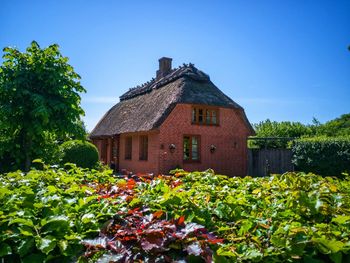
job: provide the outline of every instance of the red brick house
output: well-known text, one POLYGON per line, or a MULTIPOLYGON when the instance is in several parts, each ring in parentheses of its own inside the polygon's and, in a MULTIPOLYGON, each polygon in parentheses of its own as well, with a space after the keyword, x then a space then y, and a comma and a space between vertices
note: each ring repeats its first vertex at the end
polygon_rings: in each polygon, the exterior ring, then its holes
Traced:
POLYGON ((218 173, 234 176, 247 174, 247 147, 246 138, 254 133, 254 132, 244 113, 244 109, 218 89, 210 80, 209 76, 199 70, 192 64, 188 64, 172 69, 171 64, 172 59, 163 57, 159 61, 159 69, 156 74, 156 78, 142 85, 131 89, 120 97, 120 101, 107 112, 92 131, 90 137, 98 149, 101 161, 107 164, 115 163, 117 169, 143 173, 167 173, 172 169, 179 167, 187 171, 213 169, 218 173))

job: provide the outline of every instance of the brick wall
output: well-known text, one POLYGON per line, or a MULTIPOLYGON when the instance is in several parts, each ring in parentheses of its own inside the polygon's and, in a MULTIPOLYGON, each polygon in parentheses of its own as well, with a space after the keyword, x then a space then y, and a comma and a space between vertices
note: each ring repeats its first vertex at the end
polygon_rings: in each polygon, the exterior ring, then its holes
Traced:
POLYGON ((160 147, 159 154, 159 172, 163 173, 167 173, 173 168, 180 167, 188 171, 198 170, 200 171, 210 168, 214 169, 217 173, 233 176, 242 176, 247 174, 247 152, 246 139, 249 133, 248 129, 245 125, 238 110, 227 108, 220 108, 219 117, 219 126, 191 125, 191 112, 192 106, 188 104, 178 104, 160 127, 159 140, 160 147), (183 161, 183 134, 192 135, 201 135, 201 159, 200 163, 187 163, 183 161), (169 148, 169 144, 174 144, 177 148, 172 152, 169 148), (213 153, 209 150, 211 145, 215 145, 216 149, 213 153))
POLYGON ((158 174, 159 170, 158 168, 159 166, 159 131, 151 131, 149 132, 126 133, 120 135, 119 158, 119 169, 122 170, 124 169, 131 172, 138 173, 151 173, 158 174), (140 143, 139 139, 141 135, 148 135, 148 161, 143 160, 139 160, 139 149, 140 143), (132 135, 132 160, 125 160, 125 138, 132 135))

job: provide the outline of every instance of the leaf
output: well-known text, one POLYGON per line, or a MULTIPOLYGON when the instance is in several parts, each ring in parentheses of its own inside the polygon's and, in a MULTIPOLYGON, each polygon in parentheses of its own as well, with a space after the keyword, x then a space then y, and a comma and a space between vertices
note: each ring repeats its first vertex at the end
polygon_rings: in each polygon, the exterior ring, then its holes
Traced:
POLYGON ((343 242, 336 240, 330 240, 323 238, 312 238, 312 240, 320 250, 321 252, 325 254, 334 253, 341 251, 345 244, 343 242))
POLYGON ((21 227, 17 228, 19 229, 21 234, 25 236, 34 236, 33 230, 30 228, 26 226, 21 227))
POLYGON ((97 237, 99 238, 91 239, 86 239, 82 241, 82 244, 88 247, 89 247, 106 248, 107 244, 107 238, 103 237, 97 237))
POLYGON ((222 202, 218 202, 216 207, 213 212, 221 219, 225 219, 228 218, 231 212, 231 208, 226 204, 222 202))
POLYGON ((208 239, 207 241, 212 244, 223 243, 224 241, 224 239, 208 239))
POLYGON ((154 231, 148 232, 147 233, 141 241, 141 248, 147 252, 152 251, 157 251, 157 252, 166 250, 166 248, 164 248, 164 235, 163 231, 155 230, 154 231))
POLYGON ((153 213, 153 217, 159 219, 157 218, 161 218, 164 213, 164 212, 160 210, 158 211, 157 211, 153 213))
POLYGON ((245 258, 248 259, 256 261, 261 259, 263 256, 263 255, 258 249, 252 248, 248 248, 246 252, 244 254, 245 258))
POLYGON ((177 225, 184 225, 185 217, 184 216, 180 216, 177 221, 177 223, 176 221, 177 225))
POLYGON ((30 227, 34 227, 34 225, 32 221, 33 220, 21 218, 17 218, 12 220, 9 223, 9 225, 16 224, 22 225, 30 227))
POLYGON ((28 238, 21 240, 21 241, 17 249, 21 257, 22 257, 32 251, 32 250, 35 245, 35 243, 34 238, 28 238))
POLYGON ((63 216, 52 216, 54 217, 50 217, 47 219, 45 218, 41 221, 42 227, 41 231, 45 233, 55 233, 55 235, 59 236, 63 236, 68 233, 69 227, 69 220, 67 217, 63 216))
POLYGON ((120 262, 126 262, 125 258, 127 254, 125 253, 117 254, 106 253, 108 254, 104 254, 98 259, 97 263, 103 263, 120 262))
POLYGON ((223 256, 237 258, 237 254, 238 253, 234 252, 234 247, 232 247, 232 249, 229 247, 219 247, 219 248, 216 252, 218 256, 223 256))
POLYGON ((1 243, 0 246, 0 257, 7 256, 5 255, 10 255, 12 254, 12 250, 10 246, 6 243, 1 243))
POLYGON ((141 200, 138 198, 133 198, 131 202, 130 201, 129 206, 132 208, 137 207, 142 205, 142 200, 141 200))
POLYGON ((54 236, 49 235, 42 238, 38 237, 36 240, 36 244, 37 248, 43 252, 43 253, 47 255, 48 254, 55 248, 57 242, 54 236))
POLYGON ((243 220, 240 228, 238 234, 241 236, 246 234, 250 229, 253 225, 253 222, 249 220, 243 220))
POLYGON ((95 216, 93 213, 87 213, 89 214, 84 214, 81 219, 82 223, 83 223, 85 224, 90 222, 93 221, 93 220, 95 216))
POLYGON ((54 186, 53 185, 49 185, 47 188, 48 192, 51 193, 56 193, 58 189, 54 186))
MULTIPOLYGON (((196 223, 188 223, 188 225, 187 223, 183 229, 181 229, 181 234, 182 232, 184 237, 185 237, 191 233, 192 233, 198 230, 203 229, 205 228, 203 226, 196 223)), ((184 225, 183 221, 182 224, 183 225, 184 225)))
POLYGON ((259 188, 255 189, 251 192, 254 194, 257 194, 261 192, 261 189, 259 188))
POLYGON ((342 225, 350 221, 350 216, 348 216, 338 215, 337 217, 333 218, 332 217, 332 222, 342 225))
POLYGON ((57 243, 57 247, 58 246, 60 250, 62 255, 68 256, 69 254, 67 253, 67 249, 69 245, 68 241, 66 240, 61 240, 57 243))
POLYGON ((330 183, 329 188, 332 192, 337 192, 337 188, 336 185, 332 184, 331 185, 330 183))
POLYGON ((199 256, 203 251, 199 243, 200 242, 196 242, 191 244, 186 247, 186 251, 187 251, 189 255, 199 256))

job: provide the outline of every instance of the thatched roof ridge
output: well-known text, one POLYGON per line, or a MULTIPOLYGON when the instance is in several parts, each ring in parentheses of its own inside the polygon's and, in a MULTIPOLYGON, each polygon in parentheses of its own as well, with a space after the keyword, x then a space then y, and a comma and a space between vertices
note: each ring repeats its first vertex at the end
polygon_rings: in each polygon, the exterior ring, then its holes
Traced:
POLYGON ((147 82, 143 84, 130 89, 120 97, 120 101, 126 100, 152 91, 152 90, 160 88, 171 82, 172 82, 182 77, 189 77, 196 80, 201 81, 209 81, 210 79, 208 75, 194 67, 195 64, 189 63, 174 69, 166 76, 158 80, 152 78, 152 80, 147 82))
POLYGON ((115 105, 106 113, 90 134, 90 138, 106 136, 111 136, 122 133, 133 132, 147 131, 155 129, 159 127, 178 103, 199 104, 216 106, 234 108, 239 110, 247 127, 252 131, 253 130, 244 113, 243 108, 236 103, 215 86, 210 80, 209 76, 196 68, 193 64, 185 64, 173 70, 167 75, 159 80, 154 79, 141 85, 131 89, 120 97, 120 102, 115 105))

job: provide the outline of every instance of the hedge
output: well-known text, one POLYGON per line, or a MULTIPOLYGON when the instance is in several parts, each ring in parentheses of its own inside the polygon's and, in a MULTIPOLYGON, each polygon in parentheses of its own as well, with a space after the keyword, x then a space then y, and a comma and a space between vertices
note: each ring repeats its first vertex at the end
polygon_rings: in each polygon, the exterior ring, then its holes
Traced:
POLYGON ((99 160, 98 155, 98 151, 95 145, 89 142, 85 141, 76 140, 72 140, 66 142, 61 145, 61 151, 62 155, 61 162, 62 164, 69 163, 75 163, 78 167, 87 168, 95 168, 99 160))
POLYGON ((296 167, 296 170, 316 173, 322 175, 340 176, 344 172, 349 173, 350 169, 350 137, 328 138, 330 137, 316 137, 314 138, 304 138, 296 140, 293 144, 292 149, 293 154, 292 161, 296 167))

